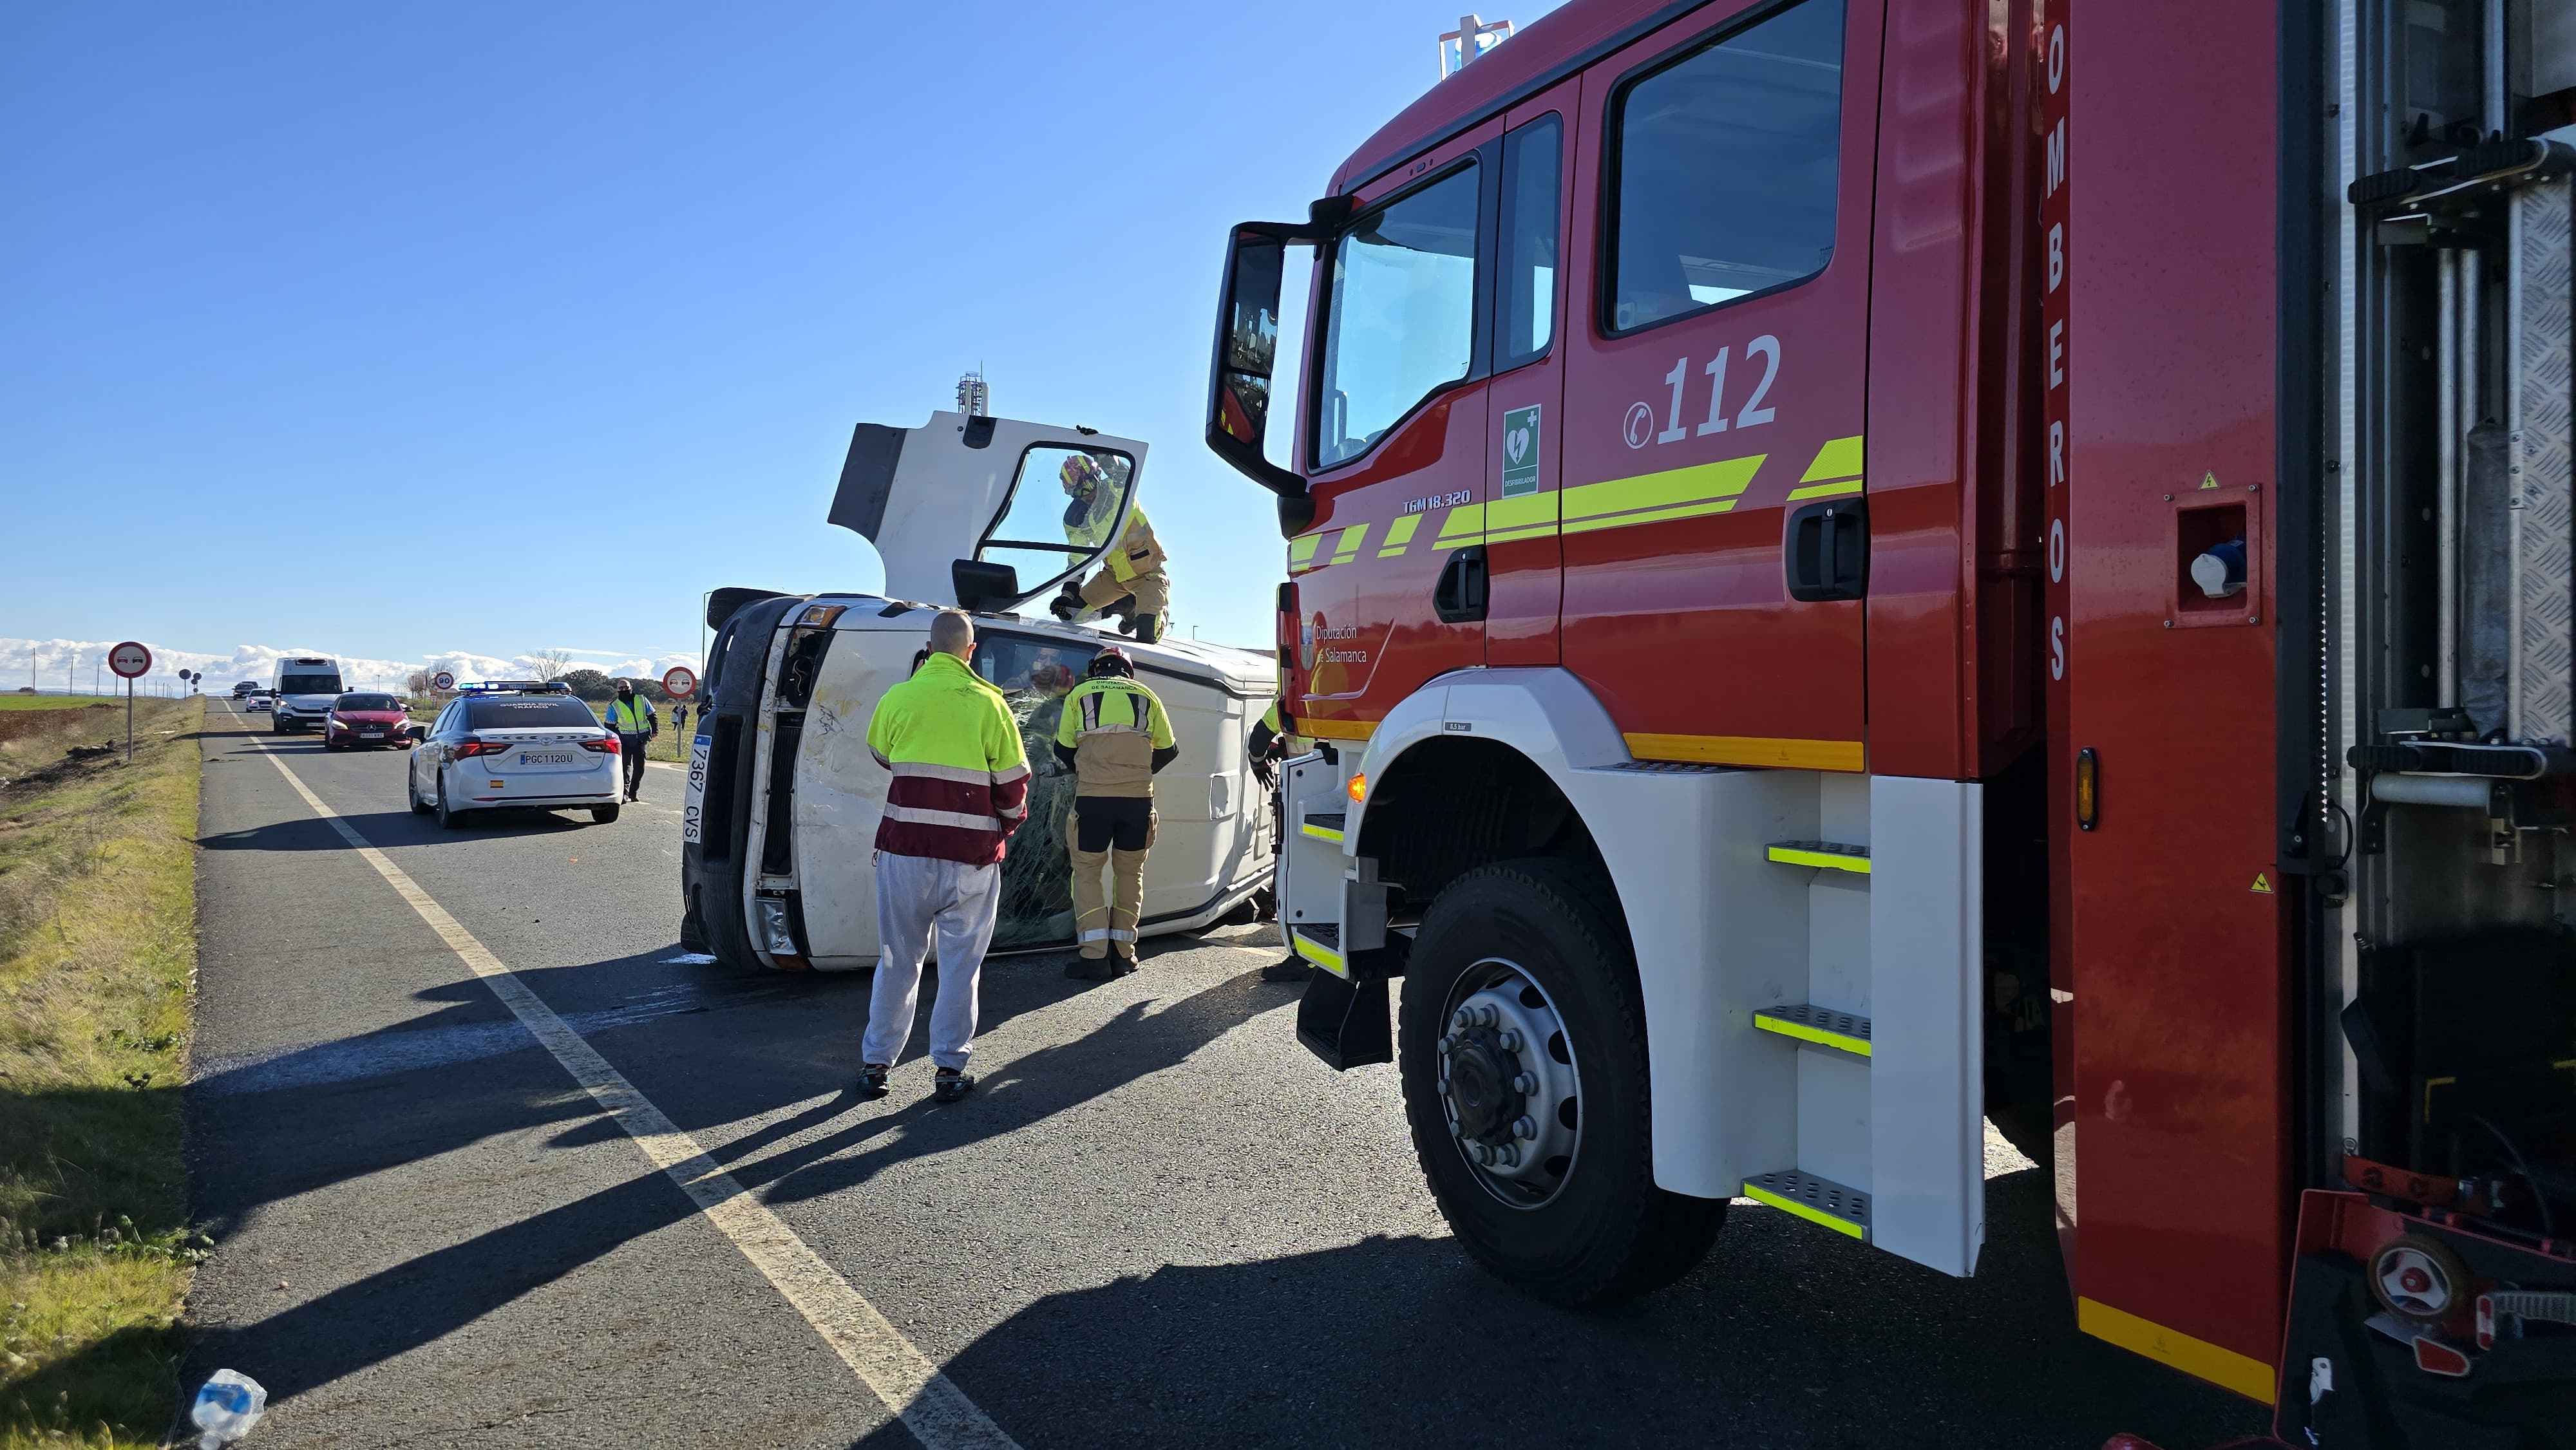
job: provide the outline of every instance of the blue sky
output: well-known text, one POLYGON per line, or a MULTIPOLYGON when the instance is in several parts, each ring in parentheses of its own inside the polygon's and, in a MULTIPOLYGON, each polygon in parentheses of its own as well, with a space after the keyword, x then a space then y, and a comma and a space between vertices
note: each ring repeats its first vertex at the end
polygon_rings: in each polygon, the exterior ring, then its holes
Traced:
POLYGON ((870 547, 822 519, 853 422, 918 423, 981 363, 1004 415, 1089 425, 1151 442, 1144 498, 1174 558, 1178 616, 1209 639, 1264 646, 1280 548, 1267 499, 1198 443, 1221 238, 1230 221, 1299 215, 1345 153, 1436 79, 1436 35, 1457 25, 1456 0, 1316 0, 1301 6, 415 3, 11 6, 0 14, 0 426, 0 686, 34 660, 54 684, 66 649, 133 636, 225 676, 286 647, 391 663, 577 650, 603 665, 693 654, 707 587, 874 588, 870 547))

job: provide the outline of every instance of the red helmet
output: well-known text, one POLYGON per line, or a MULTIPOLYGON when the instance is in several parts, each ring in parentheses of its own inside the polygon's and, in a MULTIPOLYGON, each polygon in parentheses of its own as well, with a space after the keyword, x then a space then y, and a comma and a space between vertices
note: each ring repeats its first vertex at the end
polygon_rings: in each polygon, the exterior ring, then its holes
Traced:
POLYGON ((1113 674, 1133 678, 1135 671, 1133 659, 1123 648, 1115 645, 1102 647, 1089 663, 1086 672, 1091 679, 1113 674))

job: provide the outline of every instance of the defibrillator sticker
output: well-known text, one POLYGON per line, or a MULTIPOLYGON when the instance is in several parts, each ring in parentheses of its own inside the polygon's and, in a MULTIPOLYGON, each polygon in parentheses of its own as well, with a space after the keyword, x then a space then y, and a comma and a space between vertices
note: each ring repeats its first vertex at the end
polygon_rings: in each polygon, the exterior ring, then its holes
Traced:
POLYGON ((1541 406, 1533 406, 1507 411, 1504 418, 1501 494, 1504 498, 1536 493, 1540 484, 1539 458, 1541 435, 1541 406))

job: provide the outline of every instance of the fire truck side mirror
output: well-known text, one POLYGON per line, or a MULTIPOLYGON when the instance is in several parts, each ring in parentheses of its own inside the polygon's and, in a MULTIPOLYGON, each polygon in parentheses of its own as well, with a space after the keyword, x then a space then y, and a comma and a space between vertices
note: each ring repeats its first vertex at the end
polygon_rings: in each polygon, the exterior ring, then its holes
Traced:
POLYGON ((1285 498, 1303 498, 1306 481, 1268 448, 1271 413, 1283 386, 1293 393, 1297 377, 1293 331, 1290 365, 1282 368, 1280 331, 1283 320, 1296 327, 1303 316, 1283 318, 1282 287, 1293 271, 1302 279, 1313 248, 1347 220, 1353 208, 1348 197, 1316 202, 1306 223, 1243 223, 1231 231, 1215 333, 1204 435, 1210 450, 1247 477, 1285 498))

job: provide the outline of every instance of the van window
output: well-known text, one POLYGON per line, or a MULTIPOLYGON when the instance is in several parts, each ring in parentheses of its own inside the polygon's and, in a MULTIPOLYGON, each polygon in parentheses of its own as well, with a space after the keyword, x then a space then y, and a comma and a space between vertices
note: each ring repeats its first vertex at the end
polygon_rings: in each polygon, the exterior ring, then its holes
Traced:
POLYGON ((1012 565, 1024 591, 1034 591, 1067 574, 1124 528, 1133 496, 1133 459, 1123 452, 1106 449, 1081 450, 1051 444, 1026 450, 1004 511, 975 552, 979 560, 1012 565))
POLYGON ((280 675, 277 692, 284 695, 340 694, 343 690, 341 679, 336 673, 285 673, 280 675))
POLYGON ((1838 183, 1844 0, 1807 0, 1628 84, 1614 103, 1613 269, 1609 282, 1613 330, 1628 330, 1792 283, 1821 271, 1832 256, 1838 183))
POLYGON ((1560 118, 1551 114, 1511 132, 1504 140, 1501 248, 1494 372, 1501 372, 1546 355, 1551 342, 1557 280, 1562 146, 1560 118))
POLYGON ((1340 238, 1333 254, 1314 457, 1323 468, 1357 457, 1434 390, 1467 377, 1475 341, 1477 222, 1480 192, 1479 170, 1471 165, 1368 215, 1340 238))

